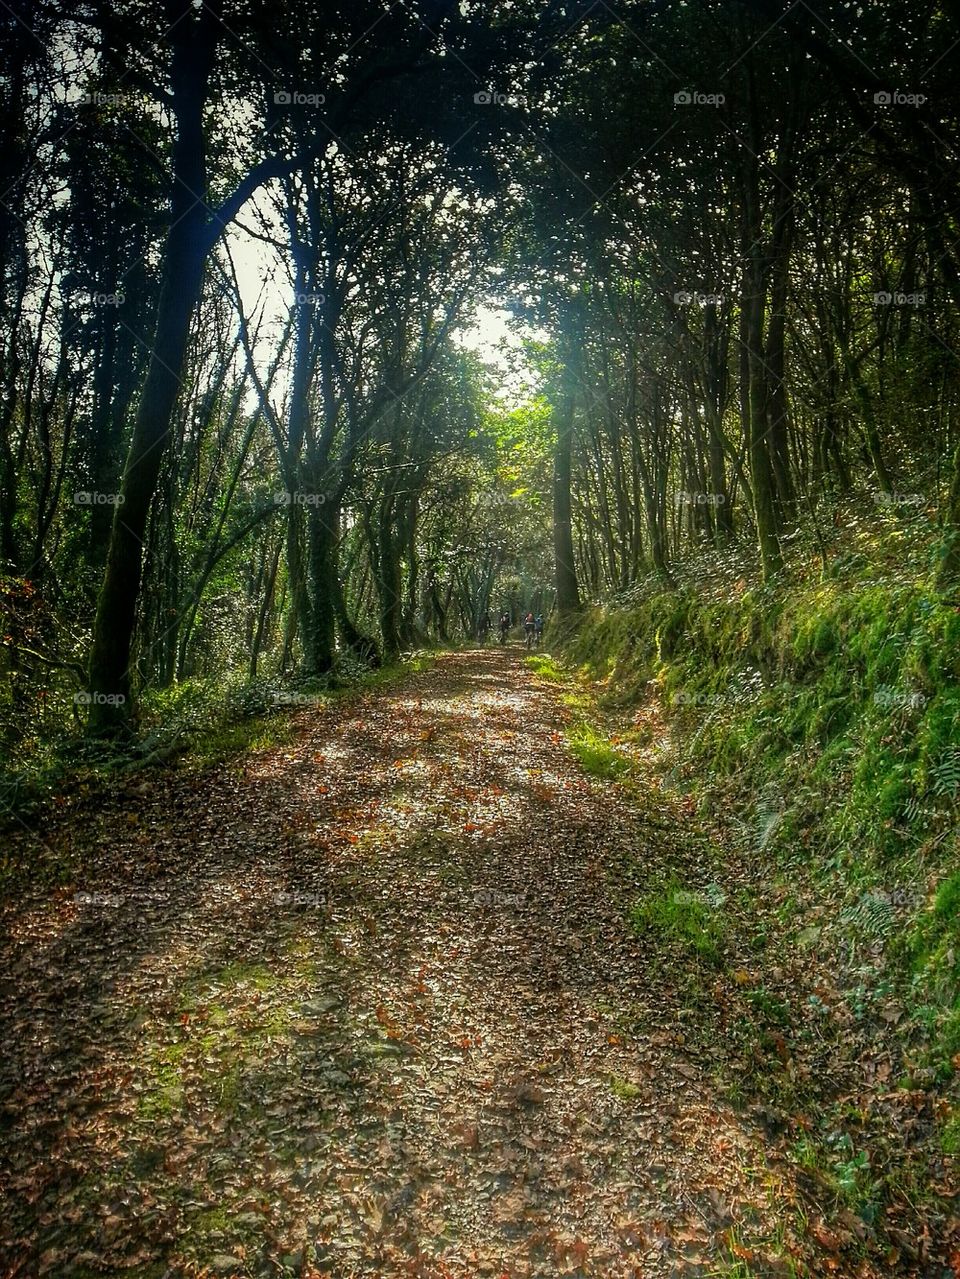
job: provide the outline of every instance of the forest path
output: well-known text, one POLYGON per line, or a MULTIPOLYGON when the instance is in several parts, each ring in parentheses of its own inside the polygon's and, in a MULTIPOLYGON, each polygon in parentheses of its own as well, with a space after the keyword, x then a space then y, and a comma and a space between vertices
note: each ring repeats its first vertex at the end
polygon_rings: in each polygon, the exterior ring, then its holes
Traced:
POLYGON ((82 882, 9 913, 1 963, 19 992, 4 991, 1 1103, 6 1149, 0 1253, 6 1275, 287 1275, 455 1277, 729 1275, 744 1255, 758 1274, 789 1274, 799 1196, 786 1168, 770 1159, 762 1124, 724 1098, 716 1082, 730 1053, 718 1023, 708 1058, 683 1033, 688 1010, 671 969, 631 932, 625 912, 650 864, 667 864, 680 831, 632 803, 622 788, 585 777, 562 736, 567 713, 557 690, 532 675, 518 646, 442 655, 432 669, 320 712, 300 711, 297 742, 249 755, 200 779, 172 772, 115 797, 89 821, 89 860, 82 882))

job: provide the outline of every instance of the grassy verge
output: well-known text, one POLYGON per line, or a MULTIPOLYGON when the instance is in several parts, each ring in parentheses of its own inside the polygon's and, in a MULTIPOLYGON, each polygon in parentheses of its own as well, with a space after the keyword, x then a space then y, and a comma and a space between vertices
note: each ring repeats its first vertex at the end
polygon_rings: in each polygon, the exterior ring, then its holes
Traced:
POLYGON ((685 1003, 685 1041, 709 1061, 719 1026, 737 1068, 724 1083, 729 1095, 764 1106, 791 1162, 819 1184, 855 1247, 869 1248, 883 1228, 896 1232, 909 1205, 933 1222, 942 1211, 933 1187, 950 1183, 960 1145, 960 876, 960 614, 955 601, 938 596, 914 562, 910 574, 859 554, 837 561, 828 575, 799 573, 770 588, 733 573, 668 590, 651 584, 619 607, 593 609, 555 645, 549 679, 564 677, 577 710, 572 745, 588 772, 661 797, 679 823, 700 829, 720 852, 719 864, 701 865, 697 850, 681 849, 674 861, 634 877, 643 889, 624 902, 630 923, 667 965, 685 1003))
POLYGON ((616 780, 624 778, 631 770, 631 760, 618 746, 617 741, 605 731, 602 715, 591 697, 578 687, 568 671, 550 654, 537 654, 524 659, 527 666, 536 677, 550 683, 563 685, 565 689, 562 700, 570 714, 570 719, 565 731, 568 747, 582 768, 588 775, 604 780, 616 780))
POLYGON ((630 770, 612 755, 642 741, 643 710, 653 705, 670 737, 670 779, 693 798, 702 819, 717 826, 727 843, 798 879, 809 898, 795 920, 797 934, 812 926, 887 956, 886 967, 906 975, 905 999, 923 1015, 917 1025, 940 1074, 960 1049, 960 969, 957 965, 960 879, 956 874, 960 779, 960 615, 920 583, 877 586, 868 581, 798 586, 778 594, 744 591, 731 600, 699 597, 691 591, 658 593, 632 609, 590 613, 567 651, 569 663, 592 692, 599 711, 637 711, 625 732, 600 743, 594 730, 578 729, 578 750, 590 772, 614 777, 630 770))

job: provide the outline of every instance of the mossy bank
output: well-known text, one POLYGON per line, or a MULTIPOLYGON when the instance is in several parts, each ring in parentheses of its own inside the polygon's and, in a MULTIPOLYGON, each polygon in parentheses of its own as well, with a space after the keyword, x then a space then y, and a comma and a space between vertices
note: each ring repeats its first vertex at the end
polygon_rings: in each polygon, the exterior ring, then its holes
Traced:
MULTIPOLYGON (((763 587, 738 573, 669 588, 648 583, 623 602, 589 610, 553 639, 552 652, 575 678, 594 757, 601 753, 600 735, 634 767, 587 770, 625 784, 657 785, 712 834, 720 862, 751 877, 752 906, 734 921, 696 920, 695 939, 715 954, 714 933, 734 927, 754 929, 745 953, 767 951, 770 964, 808 956, 812 974, 819 963, 843 993, 845 1015, 869 1058, 851 1064, 879 1088, 926 1089, 939 1150, 947 1157, 958 1152, 960 1043, 960 857, 958 853, 958 801, 960 797, 960 607, 917 575, 911 580, 877 572, 855 560, 763 587)), ((701 901, 703 887, 669 875, 625 907, 633 926, 656 931, 663 945, 676 939, 677 902, 701 901)), ((571 730, 571 748, 580 751, 587 732, 571 730)))

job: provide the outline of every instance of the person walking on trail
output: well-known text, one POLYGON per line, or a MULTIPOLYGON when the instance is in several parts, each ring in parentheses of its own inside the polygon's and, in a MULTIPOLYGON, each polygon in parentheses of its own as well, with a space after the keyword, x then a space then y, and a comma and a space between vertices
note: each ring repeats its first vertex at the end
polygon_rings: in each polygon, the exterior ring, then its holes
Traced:
POLYGON ((524 618, 524 628, 526 640, 526 648, 533 648, 535 628, 535 620, 532 612, 528 612, 524 618))
POLYGON ((505 643, 511 624, 511 619, 509 611, 505 610, 500 612, 499 623, 499 641, 501 644, 505 643))
POLYGON ((542 613, 538 613, 534 620, 534 631, 536 648, 540 646, 542 642, 544 627, 544 619, 542 613))

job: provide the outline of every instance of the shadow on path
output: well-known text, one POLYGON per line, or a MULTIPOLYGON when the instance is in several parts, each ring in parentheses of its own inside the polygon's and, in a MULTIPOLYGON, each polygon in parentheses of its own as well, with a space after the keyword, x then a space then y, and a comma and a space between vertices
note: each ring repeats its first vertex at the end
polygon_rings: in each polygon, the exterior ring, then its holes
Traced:
POLYGON ((790 1274, 791 1224, 801 1205, 798 1187, 769 1159, 763 1136, 720 1095, 708 1069, 678 1045, 678 993, 624 923, 630 889, 617 868, 666 865, 670 848, 616 790, 587 781, 564 748, 562 706, 525 668, 519 648, 445 655, 432 671, 318 716, 302 713, 300 739, 197 780, 173 775, 135 799, 106 805, 96 861, 70 892, 7 911, 3 955, 3 1257, 6 1275, 248 1275, 597 1276, 710 1275, 752 1227, 778 1221, 779 1245, 752 1259, 753 1274, 790 1274))

